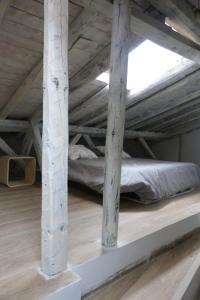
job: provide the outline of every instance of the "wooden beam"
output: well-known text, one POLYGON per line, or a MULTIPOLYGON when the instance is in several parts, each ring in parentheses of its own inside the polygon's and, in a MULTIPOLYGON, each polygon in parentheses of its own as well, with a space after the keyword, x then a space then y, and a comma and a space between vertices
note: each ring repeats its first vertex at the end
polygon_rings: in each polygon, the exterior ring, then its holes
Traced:
POLYGON ((17 155, 15 151, 1 138, 0 139, 0 149, 5 153, 10 156, 15 156, 17 155))
POLYGON ((67 190, 68 172, 68 95, 69 91, 68 84, 68 0, 50 0, 52 1, 44 0, 44 87, 43 110, 43 142, 42 165, 42 257, 41 268, 44 273, 51 276, 59 273, 65 270, 67 266, 67 226, 68 222, 67 207, 67 200, 68 194, 67 190))
MULTIPOLYGON (((198 63, 199 65, 200 57, 200 48, 197 44, 182 36, 176 32, 172 30, 166 25, 139 11, 136 5, 132 4, 133 10, 132 9, 131 26, 131 31, 139 36, 143 37, 147 39, 151 40, 159 45, 177 53, 181 55, 198 63)), ((93 9, 94 9, 111 18, 112 4, 110 0, 92 0, 93 9)), ((81 6, 88 7, 92 2, 86 0, 81 1, 81 6)))
POLYGON ((149 98, 144 98, 142 102, 137 102, 128 109, 126 116, 126 128, 129 129, 135 128, 134 129, 140 128, 149 123, 152 119, 160 114, 168 111, 191 100, 200 95, 200 92, 197 87, 200 79, 200 71, 198 70, 174 84, 166 88, 155 94, 152 94, 149 98))
POLYGON ((31 87, 32 89, 33 84, 41 74, 42 70, 42 60, 40 59, 39 61, 28 75, 20 86, 14 93, 0 112, 0 118, 2 119, 6 119, 11 112, 19 105, 30 92, 31 87))
POLYGON ((85 141, 91 150, 98 156, 102 156, 102 152, 97 148, 89 135, 83 135, 83 137, 85 140, 85 141))
POLYGON ((200 43, 200 28, 199 23, 196 18, 194 11, 189 3, 185 0, 167 0, 169 1, 161 0, 150 0, 151 4, 154 6, 161 12, 166 16, 168 17, 167 22, 168 20, 169 25, 173 24, 173 26, 179 33, 184 35, 191 39, 195 42, 200 43))
POLYGON ((0 132, 25 132, 29 129, 30 123, 28 121, 12 120, 1 120, 0 118, 0 132))
MULTIPOLYGON (((157 93, 161 90, 168 87, 194 72, 199 69, 199 66, 194 63, 183 58, 179 65, 170 70, 167 74, 165 74, 157 81, 148 86, 143 90, 136 91, 130 90, 127 95, 126 109, 128 114, 132 107, 136 106, 139 102, 146 101, 146 99, 152 95, 157 93)), ((97 95, 94 95, 90 100, 90 106, 89 110, 91 115, 86 115, 81 119, 78 120, 78 125, 87 126, 95 126, 97 123, 97 127, 106 127, 106 119, 107 115, 106 110, 108 99, 108 93, 103 97, 98 105, 98 109, 96 111, 96 106, 92 110, 92 104, 97 95)), ((80 106, 85 107, 85 103, 84 103, 80 106)), ((77 106, 77 111, 79 108, 77 106)), ((88 107, 88 101, 87 104, 88 107)))
POLYGON ((42 120, 43 114, 43 108, 41 104, 38 109, 37 107, 37 110, 32 114, 31 119, 30 119, 33 124, 37 124, 42 120))
MULTIPOLYGON (((7 102, 6 104, 0 112, 0 118, 3 119, 7 118, 14 110, 24 99, 24 98, 28 96, 32 87, 32 86, 38 78, 40 78, 42 71, 43 58, 40 58, 37 63, 30 72, 15 92, 7 102)), ((76 18, 72 23, 70 26, 70 31, 69 29, 70 34, 69 41, 69 50, 72 49, 73 45, 84 31, 84 27, 85 29, 90 23, 98 14, 98 12, 94 12, 93 5, 89 5, 81 14, 81 15, 76 18)), ((41 113, 41 117, 42 115, 42 110, 38 109, 38 113, 41 113)), ((7 1, 8 4, 11 1, 7 1)))
POLYGON ((193 107, 191 110, 192 111, 183 112, 183 114, 178 116, 174 118, 172 118, 171 122, 167 123, 164 125, 162 130, 171 134, 172 131, 173 133, 174 128, 182 124, 183 124, 187 123, 191 121, 199 118, 200 110, 200 105, 198 105, 198 107, 194 109, 193 107))
POLYGON ((149 146, 147 142, 146 142, 144 138, 139 138, 139 140, 141 144, 147 153, 152 159, 156 159, 156 157, 152 150, 149 146))
POLYGON ((96 18, 99 14, 99 12, 93 6, 92 0, 88 2, 88 7, 87 7, 80 13, 70 25, 69 36, 69 45, 68 43, 69 51, 71 49, 79 37, 85 34, 90 26, 93 24, 96 18))
POLYGON ((76 145, 81 138, 82 136, 82 134, 78 134, 74 136, 70 142, 70 145, 76 145))
POLYGON ((189 120, 186 120, 182 123, 178 125, 174 126, 173 131, 172 129, 169 133, 169 138, 174 138, 172 137, 178 136, 184 134, 186 134, 193 131, 200 129, 199 114, 197 114, 199 115, 189 120))
POLYGON ((89 118, 93 118, 93 115, 97 109, 98 110, 103 105, 107 104, 107 97, 105 96, 108 96, 109 86, 106 86, 98 92, 93 96, 89 98, 71 112, 69 114, 69 119, 71 124, 75 123, 83 118, 87 118, 87 120, 89 115, 89 118))
MULTIPOLYGON (((106 129, 102 128, 92 127, 82 126, 70 125, 69 128, 69 134, 72 136, 78 135, 76 134, 88 135, 92 137, 103 138, 106 136, 106 129)), ((6 120, 0 120, 0 132, 20 132, 25 132, 30 129, 30 122, 26 121, 6 120), (14 131, 14 127, 13 128, 9 125, 11 124, 12 126, 17 126, 20 128, 15 128, 16 130, 14 131), (2 131, 1 126, 3 126, 3 130, 2 131)), ((139 137, 143 137, 148 140, 161 139, 163 139, 167 137, 167 135, 163 133, 157 132, 147 131, 143 131, 125 130, 124 137, 126 139, 138 139, 139 137)), ((42 124, 38 126, 41 130, 42 124)))
POLYGON ((177 124, 178 124, 180 120, 186 119, 188 120, 194 112, 200 108, 200 97, 197 97, 187 102, 177 106, 177 107, 171 109, 166 112, 164 112, 157 116, 157 118, 153 118, 152 123, 150 123, 150 126, 152 130, 161 130, 170 125, 177 124))
POLYGON ((8 7, 10 6, 10 2, 12 1, 9 0, 0 0, 0 26, 3 21, 4 17, 4 16, 6 12, 8 7))
POLYGON ((114 0, 113 5, 113 19, 112 32, 110 74, 110 80, 108 112, 108 118, 106 142, 104 191, 103 194, 103 214, 102 237, 102 245, 107 248, 113 247, 117 246, 118 226, 119 205, 120 195, 121 167, 121 160, 123 145, 124 128, 125 118, 126 94, 128 59, 129 42, 130 34, 130 4, 129 0, 114 0))
POLYGON ((31 124, 31 133, 32 141, 29 142, 33 144, 35 151, 36 155, 40 170, 42 170, 42 139, 40 130, 39 126, 32 123, 31 124))
MULTIPOLYGON (((106 129, 102 128, 88 127, 71 125, 69 127, 69 134, 73 136, 74 135, 80 134, 85 135, 89 135, 90 137, 103 138, 106 136, 106 129)), ((124 134, 124 138, 127 139, 137 139, 141 137, 143 137, 150 140, 158 139, 162 139, 167 138, 167 135, 164 133, 157 132, 141 131, 125 130, 124 134)))
MULTIPOLYGON (((0 149, 6 154, 10 156, 17 156, 17 153, 4 141, 1 137, 0 139, 0 149)), ((18 162, 17 160, 17 165, 20 169, 24 169, 25 166, 23 161, 19 160, 18 162)))
POLYGON ((70 90, 72 90, 72 91, 77 88, 84 85, 93 80, 99 75, 108 69, 109 65, 110 51, 110 44, 106 46, 101 50, 99 52, 95 57, 70 79, 70 90))
MULTIPOLYGON (((89 82, 95 79, 102 73, 108 70, 109 69, 110 55, 110 44, 108 44, 101 50, 100 50, 98 54, 76 74, 70 78, 70 90, 73 90, 88 83, 89 82)), ((145 40, 135 34, 131 34, 130 45, 130 51, 137 47, 140 44, 145 40)))
POLYGON ((133 16, 131 19, 131 27, 132 31, 138 35, 150 40, 159 45, 174 52, 199 64, 200 60, 200 47, 199 45, 184 37, 178 33, 174 31, 169 27, 159 21, 140 12, 136 9, 133 9, 133 16))
POLYGON ((29 129, 25 135, 23 140, 21 153, 23 154, 21 155, 25 155, 29 156, 30 154, 30 153, 32 146, 33 142, 32 141, 32 136, 31 129, 29 129))

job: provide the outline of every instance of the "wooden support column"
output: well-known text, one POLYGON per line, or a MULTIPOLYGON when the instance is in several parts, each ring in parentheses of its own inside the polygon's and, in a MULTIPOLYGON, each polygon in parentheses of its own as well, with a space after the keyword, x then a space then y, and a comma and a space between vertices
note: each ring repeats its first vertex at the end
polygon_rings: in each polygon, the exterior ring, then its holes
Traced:
POLYGON ((123 144, 124 131, 126 98, 127 92, 126 88, 127 82, 128 48, 129 50, 130 22, 130 13, 129 0, 114 0, 113 5, 113 14, 112 37, 111 47, 110 84, 109 95, 107 133, 106 142, 105 175, 103 199, 103 218, 102 241, 103 246, 108 248, 111 247, 115 247, 117 243, 118 229, 119 202, 120 198, 121 163, 121 159, 123 144))
POLYGON ((41 268, 44 273, 51 276, 59 273, 65 270, 67 266, 67 225, 68 221, 67 210, 67 197, 68 193, 67 189, 68 171, 68 95, 69 91, 68 82, 68 0, 44 0, 44 85, 43 108, 43 132, 42 173, 42 257, 41 268))

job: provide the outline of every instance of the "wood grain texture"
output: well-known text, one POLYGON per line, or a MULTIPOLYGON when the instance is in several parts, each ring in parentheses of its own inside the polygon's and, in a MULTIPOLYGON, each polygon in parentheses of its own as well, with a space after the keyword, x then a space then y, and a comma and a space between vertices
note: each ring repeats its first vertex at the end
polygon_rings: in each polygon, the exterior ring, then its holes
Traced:
POLYGON ((103 213, 102 236, 102 244, 106 247, 114 247, 117 245, 118 227, 119 202, 120 198, 121 163, 121 159, 123 146, 126 101, 127 91, 126 89, 127 81, 128 56, 130 33, 130 4, 129 0, 115 0, 113 4, 113 21, 112 32, 111 51, 110 74, 109 92, 108 117, 105 154, 105 173, 103 199, 103 213))
POLYGON ((150 0, 151 3, 163 13, 168 17, 168 24, 172 25, 177 31, 191 39, 195 42, 199 44, 200 42, 200 34, 199 23, 195 15, 195 13, 190 4, 185 0, 180 1, 180 0, 167 1, 161 0, 162 1, 154 0, 150 0), (172 24, 169 23, 172 22, 172 24))
POLYGON ((196 43, 195 43, 178 33, 174 31, 169 27, 159 21, 155 19, 145 15, 139 11, 135 7, 133 10, 133 16, 131 19, 131 30, 138 35, 150 40, 155 43, 163 47, 181 55, 182 56, 191 60, 199 64, 200 54, 200 46, 196 43))
POLYGON ((15 275, 10 278, 6 278, 0 281, 0 299, 13 300, 13 299, 18 300, 25 300, 29 299, 33 300, 44 299, 53 293, 57 292, 76 281, 77 281, 77 277, 70 271, 65 272, 56 277, 50 279, 46 279, 37 271, 39 270, 32 268, 34 269, 29 269, 24 271, 19 274, 15 275), (12 279, 12 285, 10 283, 12 279))
POLYGON ((173 298, 180 284, 188 270, 197 258, 200 250, 200 246, 199 233, 181 243, 171 250, 161 255, 149 263, 132 270, 128 271, 124 274, 122 274, 114 280, 87 297, 83 300, 144 300, 142 299, 151 300, 183 299, 178 297, 173 298))
POLYGON ((8 101, 4 108, 0 111, 0 118, 3 119, 7 118, 7 117, 24 99, 30 91, 34 82, 42 71, 42 60, 39 60, 39 61, 36 65, 27 76, 22 83, 15 92, 12 96, 8 101))
MULTIPOLYGON (((16 188, 10 189, 0 185, 0 229, 0 287, 5 281, 10 288, 6 292, 12 292, 15 287, 21 290, 21 284, 26 281, 19 279, 28 276, 27 272, 31 269, 37 269, 40 267, 41 245, 41 190, 40 186, 16 188)), ((68 260, 70 265, 74 266, 88 261, 96 257, 103 255, 101 244, 102 206, 101 197, 97 194, 86 189, 76 184, 69 184, 69 241, 68 260)), ((151 206, 145 207, 123 199, 121 201, 119 223, 119 239, 121 243, 127 244, 142 238, 145 236, 190 216, 200 213, 200 203, 199 201, 200 191, 198 190, 151 206)), ((0 293, 4 293, 6 289, 0 288, 0 293)))
POLYGON ((68 76, 68 0, 62 0, 58 2, 57 0, 50 1, 44 0, 44 7, 45 11, 44 22, 45 26, 44 33, 44 85, 43 108, 43 130, 42 175, 43 196, 42 205, 42 258, 41 267, 43 272, 49 275, 57 274, 65 270, 67 266, 67 201, 66 203, 68 193, 67 189, 68 167, 68 76))

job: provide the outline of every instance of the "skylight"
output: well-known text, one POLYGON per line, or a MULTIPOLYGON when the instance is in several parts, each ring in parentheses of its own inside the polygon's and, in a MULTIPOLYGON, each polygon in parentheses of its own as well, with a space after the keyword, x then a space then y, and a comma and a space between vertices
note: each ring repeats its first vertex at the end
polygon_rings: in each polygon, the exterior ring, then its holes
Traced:
MULTIPOLYGON (((157 81, 162 77, 168 72, 183 63, 183 60, 188 62, 188 60, 177 54, 167 49, 163 48, 152 42, 148 40, 146 40, 135 49, 129 53, 128 71, 127 86, 127 90, 133 90, 134 92, 138 92, 143 90, 157 81)), ((109 73, 108 71, 101 74, 96 80, 102 81, 108 84, 109 82, 109 73)))

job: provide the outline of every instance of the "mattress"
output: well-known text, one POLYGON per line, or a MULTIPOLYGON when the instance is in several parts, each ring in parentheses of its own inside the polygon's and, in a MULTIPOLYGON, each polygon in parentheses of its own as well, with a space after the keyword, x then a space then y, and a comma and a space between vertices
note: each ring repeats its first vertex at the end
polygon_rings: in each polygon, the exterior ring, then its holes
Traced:
MULTIPOLYGON (((173 162, 163 161, 159 161, 147 159, 128 158, 122 160, 121 180, 121 193, 133 193, 137 195, 138 201, 147 204, 165 199, 195 188, 200 187, 200 167, 192 163, 173 162)), ((104 165, 105 163, 104 158, 98 158, 96 159, 84 159, 69 161, 69 180, 83 184, 99 193, 103 193, 104 177, 104 165)))

